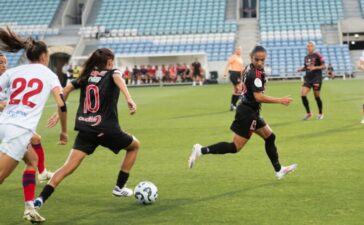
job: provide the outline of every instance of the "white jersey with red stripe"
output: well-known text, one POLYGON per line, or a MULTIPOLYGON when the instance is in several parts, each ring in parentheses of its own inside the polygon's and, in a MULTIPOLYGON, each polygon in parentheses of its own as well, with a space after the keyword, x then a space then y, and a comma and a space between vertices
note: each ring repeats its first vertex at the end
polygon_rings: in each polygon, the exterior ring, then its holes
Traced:
POLYGON ((35 131, 41 116, 44 107, 48 99, 50 92, 55 88, 62 88, 56 74, 52 72, 49 68, 41 64, 26 64, 7 70, 0 78, 0 92, 7 90, 8 103, 0 116, 0 124, 11 124, 33 131, 35 131))

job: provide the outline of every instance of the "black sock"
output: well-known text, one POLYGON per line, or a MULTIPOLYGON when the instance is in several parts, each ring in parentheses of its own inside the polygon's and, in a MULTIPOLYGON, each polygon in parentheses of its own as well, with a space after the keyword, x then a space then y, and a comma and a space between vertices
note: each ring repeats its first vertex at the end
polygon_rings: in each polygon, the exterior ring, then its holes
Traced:
POLYGON ((126 173, 122 171, 120 171, 118 176, 117 183, 116 185, 120 188, 123 188, 125 185, 129 177, 129 173, 126 173))
POLYGON ((277 149, 275 145, 275 134, 273 133, 266 139, 265 140, 265 146, 266 152, 269 158, 270 159, 275 171, 277 172, 280 171, 281 167, 280 163, 279 162, 277 149))
POLYGON ((239 101, 239 95, 233 95, 234 100, 233 105, 236 106, 237 104, 238 99, 239 101))
POLYGON ((322 114, 322 108, 323 106, 322 101, 320 97, 315 97, 316 102, 319 110, 319 114, 322 114))
POLYGON ((305 96, 301 96, 302 100, 302 102, 305 108, 307 113, 310 113, 309 103, 307 97, 305 96))
POLYGON ((47 184, 43 189, 40 195, 39 195, 42 199, 44 203, 50 196, 51 196, 54 191, 54 187, 50 186, 52 185, 47 184))
POLYGON ((237 153, 237 149, 234 143, 222 142, 216 144, 201 148, 202 155, 203 154, 220 154, 233 153, 237 153))
POLYGON ((232 95, 231 98, 231 105, 235 105, 234 102, 234 98, 235 100, 234 96, 236 95, 232 95))

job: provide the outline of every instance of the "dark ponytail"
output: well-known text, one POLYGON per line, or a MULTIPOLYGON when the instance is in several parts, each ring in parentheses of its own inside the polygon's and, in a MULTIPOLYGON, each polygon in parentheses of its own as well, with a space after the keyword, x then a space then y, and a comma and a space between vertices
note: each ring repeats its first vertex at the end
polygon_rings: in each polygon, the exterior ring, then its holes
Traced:
POLYGON ((252 57, 255 53, 260 52, 268 53, 267 52, 267 50, 261 45, 258 45, 254 46, 255 47, 251 50, 250 54, 250 57, 252 57))
POLYGON ((78 79, 78 83, 82 83, 82 82, 86 81, 89 75, 93 70, 97 70, 100 71, 105 69, 107 64, 107 61, 110 59, 114 60, 114 54, 110 49, 106 48, 100 48, 93 52, 91 56, 87 59, 83 66, 83 69, 78 79))
POLYGON ((0 39, 1 43, 0 46, 0 50, 8 52, 17 52, 23 49, 26 51, 26 55, 29 60, 32 61, 38 61, 40 57, 43 53, 48 53, 47 47, 45 43, 41 41, 36 41, 29 37, 25 39, 19 37, 8 27, 6 28, 0 28, 0 39))

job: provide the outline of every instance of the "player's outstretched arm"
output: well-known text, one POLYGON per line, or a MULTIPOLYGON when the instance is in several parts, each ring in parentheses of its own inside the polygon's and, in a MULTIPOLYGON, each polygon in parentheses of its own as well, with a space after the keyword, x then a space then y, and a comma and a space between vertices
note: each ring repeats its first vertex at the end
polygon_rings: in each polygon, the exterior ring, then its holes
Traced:
POLYGON ((288 106, 292 101, 293 100, 290 95, 285 97, 279 98, 268 96, 263 94, 263 92, 254 92, 254 96, 256 100, 257 101, 263 103, 275 103, 284 105, 288 106))
MULTIPOLYGON (((55 112, 48 120, 47 127, 50 128, 54 127, 58 122, 59 120, 59 112, 55 112)), ((72 83, 68 83, 66 87, 63 89, 63 93, 65 101, 67 100, 69 95, 75 88, 72 83)))
POLYGON ((119 73, 117 72, 113 74, 113 78, 114 82, 123 94, 127 102, 129 110, 130 110, 130 114, 132 115, 136 112, 137 108, 137 107, 130 94, 123 78, 122 79, 122 75, 119 73))
POLYGON ((64 96, 61 88, 54 88, 52 91, 54 97, 57 105, 58 107, 58 113, 61 123, 61 131, 59 144, 65 144, 68 142, 67 127, 67 108, 64 96))

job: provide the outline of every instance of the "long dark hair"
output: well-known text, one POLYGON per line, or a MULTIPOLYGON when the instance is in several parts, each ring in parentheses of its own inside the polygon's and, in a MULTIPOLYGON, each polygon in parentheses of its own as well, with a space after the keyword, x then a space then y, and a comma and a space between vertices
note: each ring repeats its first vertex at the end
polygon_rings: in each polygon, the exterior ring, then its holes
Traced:
POLYGON ((114 54, 110 49, 106 48, 100 48, 93 52, 91 56, 87 59, 83 66, 83 69, 78 79, 78 82, 81 83, 87 80, 87 79, 89 75, 93 70, 97 70, 100 71, 105 69, 107 64, 107 61, 110 59, 114 60, 114 54))
POLYGON ((38 61, 40 57, 43 53, 48 53, 47 45, 42 41, 36 41, 29 37, 25 39, 19 37, 8 27, 4 28, 0 28, 0 39, 1 41, 0 46, 0 50, 8 52, 17 52, 23 49, 25 49, 27 58, 31 61, 38 61))

